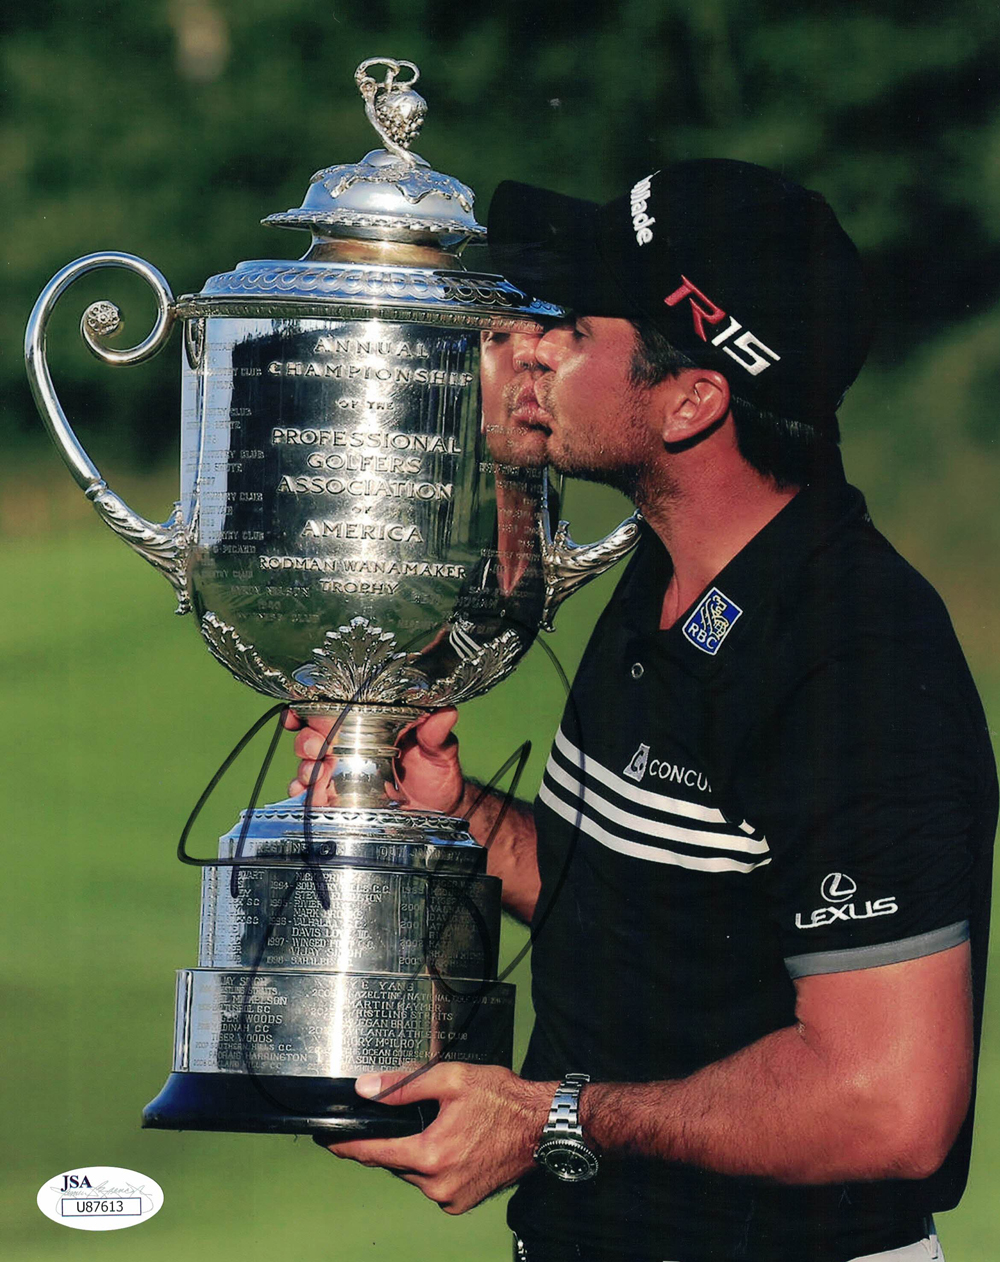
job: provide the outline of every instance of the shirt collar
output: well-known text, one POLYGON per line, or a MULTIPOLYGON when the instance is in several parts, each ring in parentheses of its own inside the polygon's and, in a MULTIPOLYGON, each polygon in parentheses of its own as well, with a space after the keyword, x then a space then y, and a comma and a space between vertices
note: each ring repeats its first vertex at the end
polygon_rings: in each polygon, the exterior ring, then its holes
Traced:
POLYGON ((799 573, 803 565, 853 520, 869 520, 863 495, 846 482, 839 453, 826 471, 805 486, 762 528, 708 585, 668 631, 659 631, 663 596, 672 573, 672 559, 653 530, 645 525, 637 563, 622 587, 623 615, 633 631, 656 638, 658 649, 668 651, 697 674, 712 674, 733 654, 748 635, 760 607, 774 602, 777 594, 799 573))

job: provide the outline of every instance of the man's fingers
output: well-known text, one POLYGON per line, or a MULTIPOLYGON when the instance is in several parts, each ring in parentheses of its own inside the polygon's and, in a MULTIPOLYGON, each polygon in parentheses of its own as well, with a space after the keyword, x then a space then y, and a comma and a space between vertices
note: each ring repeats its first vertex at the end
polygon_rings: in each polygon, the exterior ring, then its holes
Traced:
POLYGON ((325 737, 330 730, 338 720, 339 716, 326 714, 316 714, 301 716, 292 709, 288 709, 284 712, 282 720, 284 728, 291 731, 305 731, 316 732, 325 737))
POLYGON ((444 1100, 461 1094, 466 1080, 466 1066, 459 1062, 446 1064, 437 1064, 427 1069, 363 1074, 355 1080, 355 1090, 359 1096, 389 1105, 400 1105, 432 1099, 444 1100))
POLYGON ((404 1140, 356 1140, 326 1145, 331 1153, 338 1157, 355 1161, 365 1166, 384 1167, 400 1177, 410 1180, 414 1176, 419 1176, 420 1172, 407 1163, 404 1152, 399 1149, 408 1143, 404 1140))
MULTIPOLYGON (((317 807, 331 805, 332 803, 326 790, 313 788, 310 797, 310 804, 317 807)), ((288 784, 288 797, 296 797, 310 792, 309 786, 296 779, 288 784)))
POLYGON ((332 757, 331 750, 331 743, 327 738, 327 734, 318 732, 311 728, 302 728, 296 737, 294 745, 294 751, 299 757, 312 759, 332 757))
POLYGON ((450 707, 432 713, 414 726, 413 733, 417 742, 425 752, 432 753, 455 741, 452 732, 458 718, 457 708, 450 707))
POLYGON ((297 778, 303 785, 326 788, 329 783, 333 769, 326 761, 318 762, 302 760, 297 770, 297 778))
POLYGON ((421 1073, 411 1073, 397 1071, 378 1074, 373 1073, 362 1075, 355 1082, 355 1092, 364 1098, 375 1100, 380 1103, 392 1105, 402 1105, 415 1100, 429 1099, 427 1078, 431 1070, 421 1073))
POLYGON ((305 793, 310 804, 317 807, 337 804, 338 796, 335 790, 331 788, 329 773, 322 774, 313 781, 308 773, 300 769, 298 777, 289 783, 288 793, 291 798, 305 793))
POLYGON ((297 731, 293 752, 301 759, 296 778, 289 783, 289 796, 295 796, 311 790, 311 802, 318 806, 334 804, 337 795, 329 787, 331 776, 337 761, 330 755, 327 737, 336 720, 325 715, 312 715, 305 721, 292 710, 288 710, 283 717, 284 725, 288 730, 297 731))

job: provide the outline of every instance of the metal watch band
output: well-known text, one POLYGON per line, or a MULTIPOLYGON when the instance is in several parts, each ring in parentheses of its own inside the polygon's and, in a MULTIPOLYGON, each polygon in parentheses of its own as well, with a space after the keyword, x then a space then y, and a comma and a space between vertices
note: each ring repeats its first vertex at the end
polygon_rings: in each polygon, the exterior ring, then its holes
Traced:
POLYGON ((591 1081, 589 1074, 571 1073, 565 1075, 554 1095, 548 1118, 534 1153, 534 1158, 549 1174, 563 1182, 581 1182, 594 1178, 599 1170, 599 1157, 584 1140, 579 1114, 579 1100, 582 1087, 591 1081))
POLYGON ((579 1098, 583 1086, 590 1082, 590 1075, 581 1073, 567 1073, 556 1090, 542 1137, 564 1136, 582 1140, 583 1136, 579 1118, 579 1098))

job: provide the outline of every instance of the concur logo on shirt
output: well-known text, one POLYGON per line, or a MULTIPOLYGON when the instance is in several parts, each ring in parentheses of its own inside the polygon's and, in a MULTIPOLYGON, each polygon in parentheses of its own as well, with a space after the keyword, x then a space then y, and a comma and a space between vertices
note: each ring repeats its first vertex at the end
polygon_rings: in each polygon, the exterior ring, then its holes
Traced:
POLYGON ((642 742, 623 771, 624 775, 629 777, 636 781, 641 781, 646 773, 650 750, 650 746, 642 742))
POLYGON ((683 626, 683 634, 697 648, 710 655, 715 655, 743 611, 717 588, 713 587, 703 598, 683 626))

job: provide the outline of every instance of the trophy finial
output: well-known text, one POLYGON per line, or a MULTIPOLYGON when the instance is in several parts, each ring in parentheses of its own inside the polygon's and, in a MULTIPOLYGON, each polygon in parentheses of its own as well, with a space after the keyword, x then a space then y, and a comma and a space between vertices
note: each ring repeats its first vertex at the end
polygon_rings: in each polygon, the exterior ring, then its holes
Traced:
POLYGON ((413 62, 381 57, 366 59, 355 71, 355 80, 365 102, 366 115, 387 150, 410 166, 416 166, 416 157, 409 152, 409 146, 416 140, 427 112, 427 103, 413 88, 419 77, 419 70, 413 62), (366 73, 370 66, 387 66, 384 81, 380 83, 366 73), (413 73, 410 78, 401 82, 396 82, 397 77, 405 68, 413 73))
POLYGON ((331 242, 341 248, 343 241, 392 242, 431 248, 456 255, 469 240, 485 240, 485 229, 473 219, 474 192, 454 177, 432 170, 429 163, 408 148, 416 140, 427 112, 427 102, 413 88, 421 74, 414 62, 386 57, 372 57, 359 64, 354 77, 365 104, 366 116, 383 143, 356 163, 328 166, 315 173, 301 207, 263 219, 269 225, 308 229, 313 233, 313 246, 326 251, 331 242), (385 68, 381 82, 368 72, 371 67, 385 68))

